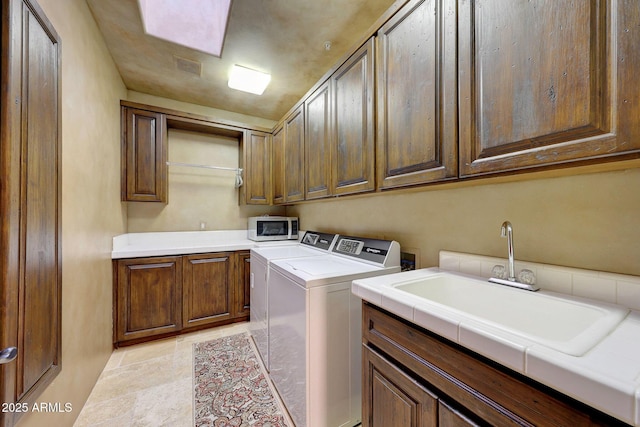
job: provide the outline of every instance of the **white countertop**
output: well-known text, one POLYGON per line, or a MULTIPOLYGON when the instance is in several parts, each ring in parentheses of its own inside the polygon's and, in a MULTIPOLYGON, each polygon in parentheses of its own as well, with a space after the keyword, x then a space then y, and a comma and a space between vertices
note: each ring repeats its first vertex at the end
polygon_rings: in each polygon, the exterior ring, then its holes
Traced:
POLYGON ((138 233, 131 233, 115 236, 113 242, 112 259, 133 258, 137 257, 160 256, 231 251, 247 250, 256 247, 268 245, 291 244, 297 242, 291 240, 285 241, 263 242, 255 242, 247 238, 247 230, 223 230, 219 231, 158 232, 138 233))
POLYGON ((640 427, 640 312, 633 311, 607 336, 582 356, 578 357, 565 354, 465 316, 454 310, 447 310, 445 306, 437 307, 421 302, 420 298, 393 289, 390 284, 419 278, 442 271, 436 267, 353 281, 352 292, 363 299, 433 332, 474 351, 625 422, 640 427))

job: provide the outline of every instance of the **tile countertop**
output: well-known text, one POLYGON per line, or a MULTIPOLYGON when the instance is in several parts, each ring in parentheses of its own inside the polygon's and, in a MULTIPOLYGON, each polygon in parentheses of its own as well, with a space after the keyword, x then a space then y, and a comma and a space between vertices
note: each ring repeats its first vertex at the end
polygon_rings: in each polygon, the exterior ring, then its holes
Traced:
POLYGON ((218 231, 157 232, 137 233, 131 233, 115 236, 113 240, 113 248, 110 258, 115 259, 156 256, 161 256, 216 252, 248 250, 255 247, 268 245, 291 244, 296 242, 291 240, 285 241, 257 242, 247 239, 247 230, 222 230, 218 231))
MULTIPOLYGON (((445 306, 435 307, 431 304, 420 302, 418 298, 391 289, 390 284, 425 277, 425 273, 434 274, 445 269, 431 268, 353 281, 352 292, 361 298, 435 333, 474 351, 612 416, 632 425, 640 426, 640 312, 632 310, 613 331, 581 357, 567 355, 508 332, 465 316, 459 312, 448 310, 445 306)), ((538 284, 544 289, 538 292, 546 292, 543 283, 538 284)))

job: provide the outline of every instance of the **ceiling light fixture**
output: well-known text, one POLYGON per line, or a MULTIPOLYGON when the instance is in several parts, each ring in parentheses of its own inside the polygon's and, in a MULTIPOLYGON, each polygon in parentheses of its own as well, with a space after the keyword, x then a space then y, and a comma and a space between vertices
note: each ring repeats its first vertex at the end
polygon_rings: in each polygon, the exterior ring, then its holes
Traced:
POLYGON ((263 72, 262 72, 234 64, 229 75, 228 86, 233 89, 244 91, 258 95, 262 95, 262 94, 271 80, 271 75, 263 72))

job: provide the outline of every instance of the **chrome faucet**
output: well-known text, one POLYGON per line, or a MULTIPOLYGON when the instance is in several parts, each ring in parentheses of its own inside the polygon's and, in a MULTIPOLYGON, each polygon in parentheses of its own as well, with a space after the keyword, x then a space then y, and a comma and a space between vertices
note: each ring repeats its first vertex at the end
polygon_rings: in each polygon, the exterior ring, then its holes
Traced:
MULTIPOLYGON (((524 269, 520 272, 519 280, 516 276, 514 264, 514 253, 513 230, 512 224, 508 221, 504 221, 501 227, 501 237, 507 237, 508 253, 508 266, 507 277, 505 280, 502 275, 497 274, 502 277, 492 277, 488 280, 491 282, 533 291, 540 290, 535 284, 535 276, 532 271, 524 269)), ((496 269, 504 271, 504 267, 499 265, 494 267, 494 273, 496 269)))
POLYGON ((508 255, 508 275, 507 279, 510 281, 516 281, 514 263, 514 254, 513 233, 513 229, 512 224, 508 221, 504 221, 501 227, 501 237, 507 237, 508 255))

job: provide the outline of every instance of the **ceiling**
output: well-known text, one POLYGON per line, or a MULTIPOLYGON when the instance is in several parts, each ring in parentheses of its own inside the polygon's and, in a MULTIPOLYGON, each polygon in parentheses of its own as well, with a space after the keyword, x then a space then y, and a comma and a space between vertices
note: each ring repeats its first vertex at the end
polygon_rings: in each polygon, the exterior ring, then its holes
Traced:
POLYGON ((137 0, 86 0, 89 6, 122 78, 127 88, 134 91, 272 120, 279 120, 328 71, 362 38, 381 15, 393 4, 393 0, 233 0, 221 57, 217 57, 159 39, 144 33, 137 0), (272 80, 263 95, 259 96, 227 88, 228 71, 234 63, 270 73, 272 80), (332 43, 329 51, 325 49, 325 41, 332 43))

